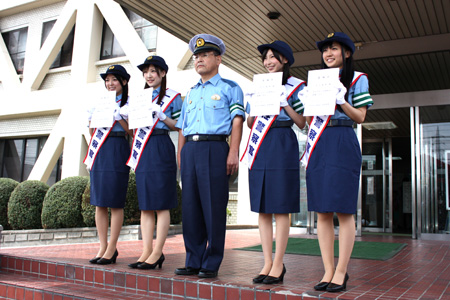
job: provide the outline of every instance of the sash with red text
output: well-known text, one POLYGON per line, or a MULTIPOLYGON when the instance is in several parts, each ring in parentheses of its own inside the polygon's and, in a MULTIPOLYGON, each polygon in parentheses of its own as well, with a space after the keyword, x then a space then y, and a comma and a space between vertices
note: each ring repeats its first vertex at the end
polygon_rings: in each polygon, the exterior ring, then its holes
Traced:
MULTIPOLYGON (((154 125, 140 128, 138 128, 135 132, 133 140, 133 145, 130 156, 126 164, 134 170, 136 170, 140 159, 143 152, 146 146, 147 142, 153 131, 156 125, 159 121, 159 118, 153 113, 153 121, 154 125)), ((164 113, 179 93, 170 89, 166 89, 166 94, 162 101, 160 105, 164 113)), ((158 95, 151 101, 155 103, 159 95, 158 95)))
MULTIPOLYGON (((249 169, 251 169, 262 142, 264 139, 268 131, 278 115, 274 115, 272 116, 265 116, 255 117, 255 118, 249 137, 246 148, 240 160, 241 161, 247 164, 249 169)), ((290 77, 287 82, 285 86, 287 94, 287 100, 292 96, 292 94, 305 82, 295 77, 290 77)))

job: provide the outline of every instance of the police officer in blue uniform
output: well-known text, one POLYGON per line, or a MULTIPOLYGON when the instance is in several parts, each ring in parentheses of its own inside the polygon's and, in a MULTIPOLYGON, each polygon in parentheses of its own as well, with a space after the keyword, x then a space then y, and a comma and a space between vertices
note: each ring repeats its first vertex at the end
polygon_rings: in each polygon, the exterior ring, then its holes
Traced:
POLYGON ((180 128, 178 146, 178 159, 180 163, 182 186, 182 208, 183 234, 186 251, 186 258, 185 267, 176 269, 174 274, 181 275, 197 275, 201 278, 215 278, 223 258, 226 227, 226 209, 229 195, 228 176, 238 171, 239 157, 239 146, 242 135, 242 128, 245 115, 243 104, 243 92, 236 82, 222 78, 218 72, 226 46, 221 39, 209 34, 200 34, 193 37, 189 44, 189 49, 193 52, 195 69, 201 78, 197 84, 192 87, 186 96, 182 108, 176 127, 180 128), (230 139, 230 144, 226 143, 229 135, 230 139))

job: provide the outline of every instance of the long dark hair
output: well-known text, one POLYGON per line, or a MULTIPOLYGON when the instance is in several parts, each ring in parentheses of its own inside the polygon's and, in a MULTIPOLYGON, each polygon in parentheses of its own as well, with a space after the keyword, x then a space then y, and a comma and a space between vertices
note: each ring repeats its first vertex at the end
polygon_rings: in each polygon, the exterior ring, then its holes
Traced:
MULTIPOLYGON (((290 66, 288 62, 287 62, 283 64, 283 72, 282 85, 284 85, 286 84, 288 79, 291 75, 290 74, 290 66)), ((281 63, 282 63, 280 55, 281 56, 282 56, 279 52, 274 49, 268 48, 266 48, 263 52, 261 57, 263 63, 269 49, 272 50, 273 53, 275 58, 281 63)))
MULTIPOLYGON (((121 100, 120 107, 124 106, 127 102, 128 98, 128 80, 125 80, 126 82, 125 86, 123 83, 124 80, 120 75, 111 73, 119 82, 122 88, 122 96, 121 100)), ((106 83, 105 81, 105 85, 106 87, 106 83)))
MULTIPOLYGON (((341 49, 343 62, 343 66, 340 78, 341 83, 346 87, 347 91, 345 95, 345 100, 348 101, 348 96, 349 90, 353 80, 354 75, 354 71, 353 54, 350 48, 349 48, 345 45, 338 43, 341 45, 341 49), (350 52, 350 55, 347 59, 345 56, 345 52, 346 50, 350 52)), ((323 45, 322 50, 329 48, 332 44, 332 42, 330 42, 323 45)), ((322 63, 321 64, 322 68, 328 68, 323 59, 323 54, 321 58, 322 63)))
MULTIPOLYGON (((166 94, 167 76, 167 71, 166 74, 162 79, 160 87, 159 98, 158 96, 157 104, 160 105, 162 101, 166 94)), ((154 65, 153 65, 155 68, 159 76, 161 77, 161 72, 164 71, 161 67, 154 65)), ((149 65, 141 72, 145 73, 148 69, 151 66, 149 65)), ((150 87, 146 82, 145 85, 144 89, 146 89, 150 87)))

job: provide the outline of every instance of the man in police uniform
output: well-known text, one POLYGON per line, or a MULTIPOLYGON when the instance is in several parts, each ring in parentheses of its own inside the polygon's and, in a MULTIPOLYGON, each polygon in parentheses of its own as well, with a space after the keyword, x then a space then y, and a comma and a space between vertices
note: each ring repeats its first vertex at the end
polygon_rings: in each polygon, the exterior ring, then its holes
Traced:
POLYGON ((191 88, 184 100, 180 117, 176 125, 179 129, 178 158, 180 164, 182 185, 182 214, 183 234, 186 251, 186 258, 185 267, 176 269, 174 274, 181 275, 197 275, 201 278, 211 278, 216 277, 223 258, 226 227, 226 209, 229 195, 228 176, 238 171, 239 157, 239 146, 242 135, 242 128, 245 115, 243 107, 243 92, 236 82, 224 79, 219 75, 218 70, 225 50, 225 46, 222 40, 209 34, 198 34, 191 39, 189 46, 194 55, 194 68, 201 77, 198 83, 191 88), (230 135, 230 145, 226 142, 230 135))

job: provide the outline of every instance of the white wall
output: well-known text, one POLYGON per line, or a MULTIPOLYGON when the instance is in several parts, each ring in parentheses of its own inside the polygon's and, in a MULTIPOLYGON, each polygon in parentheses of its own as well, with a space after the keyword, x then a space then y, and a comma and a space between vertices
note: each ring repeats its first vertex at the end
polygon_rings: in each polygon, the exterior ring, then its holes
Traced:
MULTIPOLYGON (((0 5, 0 31, 5 32, 28 27, 24 74, 19 76, 11 66, 11 61, 4 46, 0 52, 0 103, 3 107, 0 111, 0 122, 14 124, 14 120, 39 119, 51 115, 58 116, 52 130, 46 129, 39 134, 49 134, 49 138, 28 179, 47 180, 51 170, 62 152, 64 156, 62 178, 87 174, 82 161, 87 149, 87 130, 84 112, 89 103, 91 94, 104 88, 103 82, 98 74, 104 71, 108 65, 119 63, 125 66, 132 77, 130 81, 130 95, 144 87, 141 71, 135 66, 142 63, 149 54, 124 15, 120 13, 118 4, 111 0, 70 0, 62 2, 30 0, 7 5, 0 5), (52 56, 63 40, 57 35, 49 36, 41 49, 42 23, 58 18, 54 31, 64 35, 64 24, 71 29, 71 22, 75 22, 76 26, 72 66, 50 70, 47 68, 53 60, 52 56), (101 16, 107 20, 112 30, 118 39, 127 56, 103 61, 99 61, 98 43, 101 39, 101 16), (18 5, 28 3, 24 6, 18 5)), ((177 70, 181 60, 191 55, 186 43, 159 28, 156 54, 164 57, 169 67, 168 86, 184 95, 200 79, 194 70, 177 70)), ((256 214, 250 212, 248 194, 248 172, 245 165, 241 165, 239 180, 238 224, 256 224, 256 214)), ((219 70, 222 77, 236 81, 245 90, 251 82, 222 64, 219 70)), ((241 149, 242 154, 246 144, 249 130, 245 124, 241 149)), ((27 135, 22 131, 17 137, 27 135)), ((10 133, 7 137, 15 137, 10 133)))

